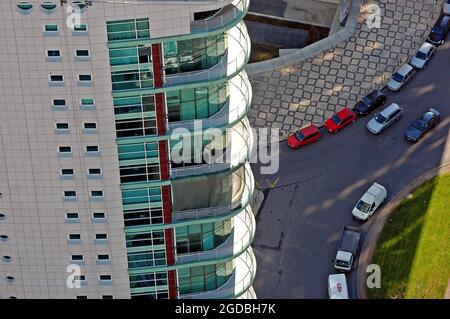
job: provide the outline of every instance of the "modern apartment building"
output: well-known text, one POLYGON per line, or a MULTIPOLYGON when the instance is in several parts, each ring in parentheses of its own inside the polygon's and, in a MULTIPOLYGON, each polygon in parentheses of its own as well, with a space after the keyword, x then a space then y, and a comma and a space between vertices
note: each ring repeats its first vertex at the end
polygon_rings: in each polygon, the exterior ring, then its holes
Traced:
POLYGON ((243 20, 250 0, 97 0, 87 1, 1 0, 0 8, 0 132, 0 298, 255 298, 252 284, 257 268, 251 246, 255 229, 255 220, 250 204, 254 188, 254 180, 248 161, 253 144, 253 136, 246 116, 252 97, 251 86, 244 70, 250 51, 250 41, 243 20), (213 127, 221 136, 211 134, 213 127))

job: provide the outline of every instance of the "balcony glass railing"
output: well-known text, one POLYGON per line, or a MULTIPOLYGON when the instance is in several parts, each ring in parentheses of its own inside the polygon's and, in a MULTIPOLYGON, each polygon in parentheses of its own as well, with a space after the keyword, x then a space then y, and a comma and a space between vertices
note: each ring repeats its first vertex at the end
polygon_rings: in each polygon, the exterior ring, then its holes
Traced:
POLYGON ((240 22, 234 27, 227 31, 228 37, 228 46, 227 51, 221 61, 210 69, 180 73, 182 74, 166 75, 164 78, 164 87, 169 87, 190 84, 215 81, 231 77, 235 75, 242 70, 244 66, 247 62, 250 54, 251 47, 250 38, 248 34, 247 29, 244 23, 240 22))
POLYGON ((252 130, 247 118, 244 118, 243 120, 232 127, 227 129, 229 134, 229 142, 226 149, 220 157, 214 159, 213 163, 195 165, 191 166, 172 168, 170 175, 172 179, 185 177, 202 175, 219 172, 235 168, 245 163, 249 159, 252 152, 254 139, 252 130))
POLYGON ((244 167, 244 172, 243 176, 237 175, 242 185, 242 188, 232 196, 232 200, 229 204, 213 207, 195 209, 179 211, 175 211, 171 214, 174 222, 186 220, 195 220, 216 217, 220 217, 225 215, 232 214, 234 210, 238 211, 238 209, 244 207, 249 204, 253 196, 255 183, 253 174, 249 163, 246 163, 244 167))
POLYGON ((229 279, 227 283, 215 290, 204 292, 188 294, 180 294, 178 299, 220 299, 235 298, 239 297, 252 287, 256 271, 256 259, 252 249, 250 246, 244 253, 235 259, 235 268, 233 276, 229 279))
POLYGON ((252 90, 250 82, 245 71, 243 71, 229 81, 229 94, 227 103, 215 114, 209 118, 205 119, 173 122, 169 123, 169 133, 174 130, 180 128, 185 128, 191 131, 194 130, 194 124, 195 122, 198 126, 201 122, 201 126, 203 130, 214 127, 222 127, 236 122, 242 119, 247 113, 250 107, 252 98, 252 90))
POLYGON ((179 265, 186 263, 205 261, 210 260, 220 260, 229 257, 236 256, 240 254, 249 247, 253 239, 255 231, 255 218, 250 206, 246 206, 246 208, 240 213, 234 217, 234 224, 232 236, 229 237, 223 244, 212 250, 179 255, 176 257, 176 264, 179 265))
POLYGON ((211 18, 203 20, 195 21, 191 22, 191 33, 200 32, 206 32, 224 28, 229 25, 238 20, 243 19, 248 10, 249 6, 249 0, 235 0, 229 4, 225 6, 216 14, 211 18))

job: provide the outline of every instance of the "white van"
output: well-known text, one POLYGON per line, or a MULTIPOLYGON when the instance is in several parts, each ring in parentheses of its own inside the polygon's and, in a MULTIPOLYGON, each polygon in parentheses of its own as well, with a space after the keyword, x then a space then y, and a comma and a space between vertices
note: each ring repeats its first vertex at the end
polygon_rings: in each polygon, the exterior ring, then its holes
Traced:
POLYGON ((349 299, 347 284, 346 279, 346 275, 344 274, 333 274, 328 276, 328 289, 329 299, 349 299))

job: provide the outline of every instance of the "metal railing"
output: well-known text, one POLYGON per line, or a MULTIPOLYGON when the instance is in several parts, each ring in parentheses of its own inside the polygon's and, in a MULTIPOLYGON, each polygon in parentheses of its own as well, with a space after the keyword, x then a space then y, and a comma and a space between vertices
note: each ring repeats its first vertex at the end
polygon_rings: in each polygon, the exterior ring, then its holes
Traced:
POLYGON ((219 158, 217 158, 211 163, 183 167, 171 168, 171 178, 178 178, 195 176, 219 172, 222 171, 229 170, 243 164, 249 159, 252 152, 254 139, 253 137, 253 133, 247 118, 244 118, 243 120, 227 130, 229 141, 225 151, 219 158), (237 145, 241 145, 241 147, 236 148, 237 145))
POLYGON ((179 299, 222 299, 239 297, 248 289, 252 286, 256 271, 256 259, 251 246, 244 253, 235 259, 235 268, 233 276, 222 286, 214 290, 197 293, 185 294, 180 294, 179 299), (238 277, 238 267, 240 272, 238 277))
POLYGON ((235 21, 243 19, 248 10, 249 6, 249 0, 236 0, 231 3, 225 6, 215 15, 210 19, 195 21, 191 22, 191 33, 198 32, 212 31, 223 28, 229 25, 235 21))
POLYGON ((255 183, 254 177, 249 164, 247 162, 244 166, 244 176, 239 176, 239 177, 243 183, 243 188, 241 192, 239 192, 237 196, 232 196, 236 198, 228 204, 212 207, 194 209, 178 211, 174 211, 172 214, 173 221, 191 220, 195 220, 208 218, 215 217, 220 217, 229 214, 234 210, 244 207, 249 204, 252 199, 254 191, 255 183))
POLYGON ((248 112, 251 104, 252 96, 252 90, 250 82, 245 71, 243 71, 229 81, 230 87, 228 100, 224 106, 215 114, 209 118, 205 119, 173 122, 169 123, 169 133, 178 128, 185 128, 191 131, 195 129, 195 122, 198 126, 200 122, 203 130, 214 127, 221 127, 242 119, 248 112))
POLYGON ((176 261, 176 265, 180 265, 187 263, 206 261, 211 260, 219 260, 238 255, 248 248, 253 240, 255 232, 255 218, 250 206, 246 206, 246 208, 240 213, 234 217, 234 224, 232 233, 226 241, 216 248, 212 250, 198 252, 179 255, 177 255, 176 261), (245 229, 244 233, 238 233, 237 230, 245 229))
POLYGON ((233 75, 242 70, 248 60, 250 53, 251 44, 245 23, 241 22, 234 27, 228 30, 228 46, 227 51, 219 63, 209 69, 182 73, 178 74, 168 75, 164 76, 164 87, 168 87, 220 80, 233 75))

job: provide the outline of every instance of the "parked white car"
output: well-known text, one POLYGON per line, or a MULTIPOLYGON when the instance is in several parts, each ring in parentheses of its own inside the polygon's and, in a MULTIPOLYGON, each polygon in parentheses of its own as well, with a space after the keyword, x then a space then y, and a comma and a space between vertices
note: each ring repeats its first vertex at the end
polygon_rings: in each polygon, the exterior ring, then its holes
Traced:
POLYGON ((443 13, 445 14, 450 15, 450 0, 446 0, 443 7, 443 13))
POLYGON ((427 42, 425 42, 420 48, 414 57, 413 56, 409 64, 418 69, 423 69, 428 63, 429 62, 436 52, 436 47, 431 44, 427 42))
POLYGON ((349 299, 349 297, 346 279, 346 275, 344 274, 333 274, 328 276, 328 289, 329 299, 349 299))
POLYGON ((386 129, 395 122, 401 118, 404 112, 402 108, 396 103, 393 103, 379 113, 375 114, 374 118, 369 121, 367 125, 367 129, 373 134, 378 134, 386 129))
POLYGON ((417 72, 416 71, 411 65, 407 64, 404 64, 398 71, 394 73, 391 79, 388 83, 388 88, 393 91, 397 91, 399 90, 411 80, 417 72))
POLYGON ((368 219, 384 201, 387 197, 387 191, 385 187, 375 182, 366 192, 361 198, 358 202, 353 209, 352 214, 356 219, 364 221, 368 220, 368 219))

